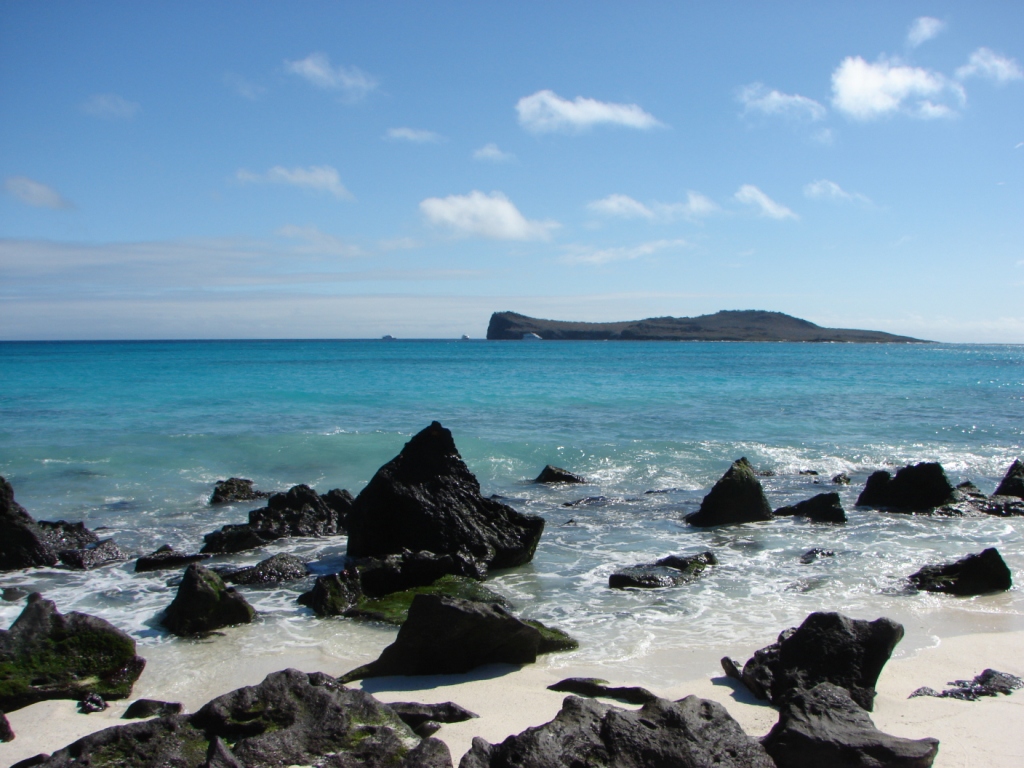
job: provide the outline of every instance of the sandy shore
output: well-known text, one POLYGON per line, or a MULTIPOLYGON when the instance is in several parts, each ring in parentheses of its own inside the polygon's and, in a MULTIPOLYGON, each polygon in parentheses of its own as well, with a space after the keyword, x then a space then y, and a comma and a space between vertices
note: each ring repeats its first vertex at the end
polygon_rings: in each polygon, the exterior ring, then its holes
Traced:
MULTIPOLYGON (((972 677, 988 666, 1024 677, 1024 631, 948 637, 916 653, 891 660, 881 675, 873 720, 881 730, 909 738, 936 737, 942 742, 936 765, 945 768, 973 767, 1008 768, 1024 765, 1024 745, 1019 732, 1024 720, 1024 692, 972 702, 922 697, 908 700, 909 693, 922 685, 941 690, 949 680, 972 677)), ((363 688, 384 701, 456 702, 480 715, 479 719, 444 726, 436 736, 448 743, 456 766, 475 735, 497 743, 510 735, 552 719, 565 695, 546 690, 548 685, 570 676, 602 677, 617 685, 640 685, 672 700, 691 694, 721 702, 751 735, 762 736, 773 726, 778 713, 723 676, 709 650, 687 659, 688 665, 706 666, 706 673, 690 681, 660 686, 658 669, 673 661, 666 657, 651 659, 649 679, 615 679, 614 668, 573 665, 570 657, 554 655, 522 668, 498 665, 479 669, 469 675, 365 680, 363 688)), ((245 659, 229 653, 217 653, 218 664, 197 671, 194 677, 167 676, 157 652, 136 687, 135 697, 182 701, 191 712, 214 696, 238 686, 257 683, 269 672, 287 667, 338 674, 351 667, 348 661, 308 648, 245 659)), ((116 702, 104 713, 78 715, 73 701, 50 701, 28 707, 7 715, 18 738, 0 746, 0 765, 5 766, 38 753, 55 751, 88 733, 118 724, 128 702, 116 702)), ((731 656, 745 659, 753 648, 726 649, 731 656)))

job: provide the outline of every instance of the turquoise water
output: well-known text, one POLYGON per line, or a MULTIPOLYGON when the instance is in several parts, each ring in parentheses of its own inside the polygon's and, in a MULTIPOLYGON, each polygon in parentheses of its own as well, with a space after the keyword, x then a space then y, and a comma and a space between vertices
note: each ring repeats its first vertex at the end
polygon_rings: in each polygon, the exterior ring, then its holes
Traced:
MULTIPOLYGON (((341 486, 356 493, 412 434, 436 419, 452 430, 460 451, 487 494, 499 493, 519 510, 544 516, 549 523, 533 563, 492 579, 523 613, 562 626, 584 641, 577 658, 601 662, 636 658, 680 646, 764 640, 812 610, 827 608, 873 617, 882 613, 925 626, 954 616, 962 629, 1023 627, 1024 605, 1019 592, 961 600, 902 593, 903 578, 921 565, 997 545, 1016 574, 1024 569, 1024 521, 997 519, 932 520, 853 509, 853 501, 871 470, 925 460, 941 460, 954 483, 969 479, 989 493, 1024 445, 1024 346, 584 342, 384 341, 137 342, 133 343, 0 343, 0 472, 13 483, 18 501, 39 519, 83 520, 134 553, 149 552, 164 542, 195 551, 207 531, 245 519, 250 503, 212 509, 205 503, 216 479, 241 474, 269 491, 304 482, 322 491, 341 486), (774 507, 832 489, 828 477, 845 470, 854 485, 839 489, 852 522, 843 528, 790 519, 710 531, 690 529, 682 521, 732 461, 742 455, 776 475, 763 480, 774 507), (700 583, 672 591, 618 592, 607 589, 607 575, 617 567, 711 547, 723 564, 700 583), (528 482, 549 462, 590 478, 588 487, 550 489, 528 482), (815 545, 836 550, 837 557, 806 566, 798 556, 815 545), (602 495, 603 502, 569 508, 562 503, 602 495)), ((171 643, 152 619, 174 597, 169 574, 134 575, 130 563, 79 575, 53 568, 0 576, 0 584, 43 589, 62 608, 97 613, 130 631, 145 645, 171 643)), ((299 641, 317 621, 293 602, 305 584, 246 592, 264 616, 253 643, 284 628, 299 641)), ((294 541, 219 562, 247 564, 279 551, 295 551, 310 559, 345 551, 342 539, 294 541)), ((5 626, 18 614, 18 605, 2 604, 0 619, 5 626)), ((338 619, 329 625, 335 633, 364 631, 338 619)))

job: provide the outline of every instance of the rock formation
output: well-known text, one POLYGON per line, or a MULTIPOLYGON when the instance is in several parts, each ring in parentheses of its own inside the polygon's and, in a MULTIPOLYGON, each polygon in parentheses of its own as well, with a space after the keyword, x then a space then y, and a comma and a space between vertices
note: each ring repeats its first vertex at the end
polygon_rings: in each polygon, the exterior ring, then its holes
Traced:
POLYGON ((174 569, 210 558, 211 554, 189 554, 176 551, 169 545, 163 545, 152 553, 138 558, 135 564, 135 573, 159 570, 174 569))
POLYGON ((691 582, 699 578, 708 566, 717 565, 718 561, 714 554, 709 551, 697 555, 685 556, 671 556, 663 558, 652 564, 642 564, 625 568, 609 575, 609 588, 653 588, 677 586, 691 582))
POLYGON ((216 482, 214 490, 209 501, 210 504, 218 504, 254 500, 267 497, 271 494, 267 492, 256 490, 251 479, 232 477, 225 480, 220 480, 216 482))
POLYGON ((729 469, 704 498, 698 511, 689 515, 684 519, 691 525, 702 527, 772 520, 772 509, 750 464, 744 456, 733 463, 729 469))
POLYGON ((185 636, 203 633, 228 626, 252 622, 255 616, 255 611, 242 596, 232 588, 226 586, 221 578, 214 572, 198 564, 192 564, 187 567, 175 598, 165 611, 160 623, 174 634, 185 636))
POLYGON ((1003 479, 993 495, 998 496, 1010 496, 1024 498, 1024 464, 1017 458, 1009 468, 1003 479))
POLYGON ((924 462, 913 465, 907 465, 898 470, 895 476, 884 470, 879 470, 871 474, 856 502, 858 506, 876 507, 898 512, 918 512, 930 510, 956 500, 955 490, 946 476, 941 464, 924 462))
POLYGON ((229 583, 244 585, 270 585, 303 578, 309 574, 305 563, 295 556, 281 553, 268 558, 253 566, 233 571, 223 575, 224 580, 229 583))
POLYGON ((953 563, 925 566, 909 577, 912 584, 920 590, 966 596, 1009 590, 1012 586, 1012 575, 1004 560, 995 548, 989 548, 977 554, 971 554, 953 563))
POLYGON ((581 476, 573 473, 567 470, 548 464, 543 469, 533 482, 537 484, 586 484, 587 480, 581 476))
POLYGON ((553 691, 571 693, 586 697, 593 697, 610 698, 628 703, 642 705, 657 699, 658 697, 647 689, 639 687, 611 687, 606 680, 595 678, 567 678, 549 686, 548 689, 553 691))
POLYGON ((774 515, 778 517, 787 516, 803 516, 815 522, 836 523, 845 523, 847 519, 838 493, 833 492, 829 493, 823 493, 790 506, 785 506, 775 510, 774 515))

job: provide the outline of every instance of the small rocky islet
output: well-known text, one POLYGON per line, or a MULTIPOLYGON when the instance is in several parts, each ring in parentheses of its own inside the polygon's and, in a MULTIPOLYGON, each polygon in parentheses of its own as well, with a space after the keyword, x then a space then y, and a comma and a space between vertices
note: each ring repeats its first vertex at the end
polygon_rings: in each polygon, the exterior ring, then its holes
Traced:
MULTIPOLYGON (((453 765, 446 745, 430 737, 440 721, 421 711, 414 726, 368 694, 346 688, 344 683, 380 675, 458 674, 491 662, 530 663, 540 654, 578 647, 565 632, 516 617, 509 604, 483 584, 489 572, 530 562, 545 528, 543 518, 521 514, 496 498, 485 498, 447 430, 435 421, 378 471, 357 498, 339 488, 322 495, 303 485, 271 495, 241 477, 218 483, 210 503, 267 498, 267 505, 250 513, 248 522, 209 533, 201 553, 178 552, 166 546, 136 560, 135 571, 185 568, 176 596, 159 619, 168 632, 192 637, 253 620, 255 612, 233 586, 273 584, 309 576, 308 565, 291 555, 277 555, 245 569, 208 568, 200 563, 208 557, 249 550, 286 537, 348 535, 348 557, 334 573, 321 573, 298 601, 320 615, 371 619, 400 625, 397 639, 377 660, 337 678, 287 670, 210 702, 194 715, 181 714, 173 703, 154 702, 157 719, 98 732, 32 764, 59 766, 75 764, 110 765, 219 765, 453 765), (331 724, 314 734, 304 715, 310 706, 331 724)), ((527 764, 619 765, 655 753, 673 755, 674 765, 703 765, 710 754, 731 756, 733 765, 859 764, 857 755, 885 755, 879 765, 930 766, 939 745, 934 739, 904 740, 876 731, 869 717, 877 678, 904 630, 886 618, 867 623, 836 614, 812 613, 800 627, 786 631, 742 666, 724 657, 725 672, 780 709, 780 720, 763 740, 749 738, 721 706, 692 696, 674 703, 643 689, 610 689, 600 681, 567 681, 561 690, 608 699, 611 691, 643 693, 642 710, 632 712, 570 696, 555 720, 493 746, 477 738, 459 766, 505 766, 512 755, 535 755, 527 764), (573 755, 550 751, 557 740, 572 744, 573 755)), ((127 698, 145 663, 129 636, 96 617, 73 613, 62 616, 53 603, 34 593, 10 630, 0 630, 0 709, 10 711, 46 698, 127 698)), ((1024 515, 1024 466, 1016 460, 991 498, 969 484, 953 487, 940 464, 926 462, 871 474, 856 504, 886 513, 945 516, 1024 515)), ((86 569, 127 559, 112 540, 102 540, 80 523, 35 521, 15 500, 12 486, 0 477, 0 570, 58 565, 86 569)), ((816 523, 843 524, 847 518, 837 493, 825 493, 773 511, 751 463, 742 457, 733 464, 685 521, 692 526, 713 527, 799 516, 816 523)), ((907 578, 908 588, 968 596, 1011 588, 1013 577, 995 547, 950 563, 926 564, 907 578)), ((608 582, 614 588, 678 588, 719 562, 711 551, 663 558, 619 571, 608 582)), ((584 477, 549 464, 535 483, 586 484, 584 477)), ((835 553, 812 549, 806 562, 835 553)), ((833 484, 849 484, 846 475, 836 475, 833 484)))

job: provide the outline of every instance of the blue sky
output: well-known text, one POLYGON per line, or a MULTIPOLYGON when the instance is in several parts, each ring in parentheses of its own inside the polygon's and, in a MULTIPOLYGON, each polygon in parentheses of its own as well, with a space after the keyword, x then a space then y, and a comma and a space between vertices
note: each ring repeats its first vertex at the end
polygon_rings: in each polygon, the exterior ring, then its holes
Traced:
POLYGON ((80 3, 10 1, 0 7, 0 339, 483 336, 491 311, 510 310, 557 319, 616 320, 750 308, 783 311, 827 326, 872 328, 945 341, 1024 342, 1024 3, 723 3, 529 2, 80 3))

